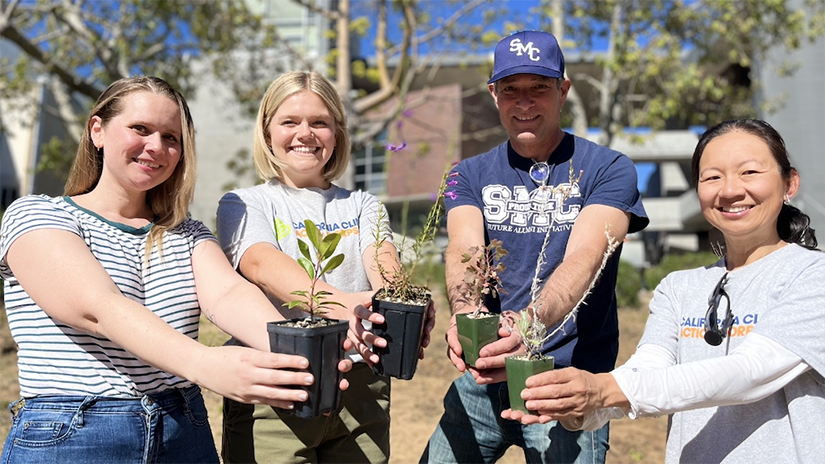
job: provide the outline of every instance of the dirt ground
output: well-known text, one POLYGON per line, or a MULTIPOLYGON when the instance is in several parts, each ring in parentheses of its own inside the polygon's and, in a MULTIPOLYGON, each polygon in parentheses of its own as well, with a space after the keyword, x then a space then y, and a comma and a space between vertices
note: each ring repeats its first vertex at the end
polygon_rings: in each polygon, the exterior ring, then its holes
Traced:
MULTIPOLYGON (((391 441, 392 451, 390 463, 404 464, 417 462, 443 411, 442 399, 452 381, 459 374, 445 356, 446 346, 443 336, 449 321, 449 310, 443 301, 437 301, 438 314, 436 327, 433 333, 433 343, 427 350, 427 356, 419 363, 414 379, 407 381, 396 380, 392 382, 391 425, 391 441)), ((613 464, 636 463, 660 463, 664 461, 664 453, 666 418, 631 420, 625 419, 611 422, 610 445, 607 462, 613 464)), ((5 439, 10 426, 10 416, 7 410, 9 403, 17 399, 19 392, 17 381, 16 357, 14 345, 9 334, 4 311, 0 310, 0 437, 5 439)), ((621 309, 619 315, 621 335, 619 362, 623 362, 633 351, 642 332, 648 309, 644 306, 639 309, 621 309)), ((206 390, 205 396, 216 441, 220 447, 221 404, 219 396, 206 390)), ((208 322, 202 325, 201 342, 211 345, 222 343, 226 336, 208 322)), ((512 447, 499 462, 505 464, 525 462, 520 448, 512 447)))

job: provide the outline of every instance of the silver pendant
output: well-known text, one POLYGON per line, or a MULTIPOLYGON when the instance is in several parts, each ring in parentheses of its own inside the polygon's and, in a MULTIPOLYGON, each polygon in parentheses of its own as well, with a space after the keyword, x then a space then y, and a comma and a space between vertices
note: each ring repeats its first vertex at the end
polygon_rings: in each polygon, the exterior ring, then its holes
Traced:
POLYGON ((541 187, 545 187, 549 178, 550 174, 550 167, 547 162, 542 161, 536 163, 530 168, 529 173, 531 180, 541 187))

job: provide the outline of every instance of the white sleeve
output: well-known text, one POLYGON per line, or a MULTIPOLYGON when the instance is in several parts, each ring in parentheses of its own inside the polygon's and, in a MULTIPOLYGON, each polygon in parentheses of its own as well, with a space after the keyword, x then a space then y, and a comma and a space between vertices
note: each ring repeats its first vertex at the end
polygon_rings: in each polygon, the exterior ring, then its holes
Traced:
MULTIPOLYGON (((624 371, 635 372, 642 370, 662 369, 676 364, 675 355, 665 348, 654 344, 642 344, 625 364, 613 372, 624 371)), ((623 418, 627 414, 623 408, 611 407, 591 411, 576 419, 559 421, 565 428, 572 431, 579 430, 593 431, 602 428, 609 420, 623 418)))
POLYGON ((741 404, 757 401, 777 391, 810 368, 801 358, 774 341, 756 333, 751 333, 728 356, 649 370, 637 369, 616 369, 612 374, 632 406, 627 415, 632 419, 642 416, 666 414, 705 407, 741 404))

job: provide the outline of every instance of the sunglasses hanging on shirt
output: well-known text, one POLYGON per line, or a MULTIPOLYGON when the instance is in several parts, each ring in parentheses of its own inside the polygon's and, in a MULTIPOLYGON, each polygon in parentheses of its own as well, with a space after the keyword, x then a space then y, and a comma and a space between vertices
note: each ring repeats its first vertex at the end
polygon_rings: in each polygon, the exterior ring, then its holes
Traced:
POLYGON ((704 323, 705 331, 704 338, 707 343, 713 346, 717 346, 721 344, 732 324, 734 317, 730 305, 730 299, 724 287, 728 279, 728 275, 726 272, 720 280, 708 300, 708 308, 704 323), (719 307, 723 297, 726 302, 726 316, 720 324, 718 315, 719 307))
POLYGON ((529 172, 530 179, 540 187, 546 187, 549 178, 550 172, 550 167, 547 162, 541 161, 543 162, 536 162, 530 167, 529 172))

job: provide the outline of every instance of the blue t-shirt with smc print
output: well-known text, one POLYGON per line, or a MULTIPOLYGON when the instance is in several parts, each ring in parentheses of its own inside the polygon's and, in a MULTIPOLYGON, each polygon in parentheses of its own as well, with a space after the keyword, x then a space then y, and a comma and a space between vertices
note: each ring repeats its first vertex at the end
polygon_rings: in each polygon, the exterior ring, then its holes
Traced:
MULTIPOLYGON (((492 311, 508 310, 519 311, 527 307, 530 300, 530 288, 538 256, 548 228, 552 228, 543 266, 539 276, 544 283, 563 258, 572 226, 582 208, 595 204, 610 206, 629 213, 631 217, 628 234, 642 229, 649 223, 637 187, 637 177, 634 163, 623 154, 575 136, 565 133, 562 141, 549 158, 550 173, 547 185, 557 192, 547 198, 528 174, 534 161, 520 157, 507 141, 486 153, 463 160, 451 170, 457 183, 450 187, 445 198, 447 210, 464 205, 475 206, 483 212, 486 240, 499 239, 509 254, 502 260, 507 269, 500 275, 505 293, 501 294, 500 308, 490 307, 492 311), (570 188, 570 196, 561 204, 561 190, 570 188)), ((578 316, 546 343, 543 352, 554 357, 557 368, 572 366, 594 372, 606 372, 613 369, 618 351, 618 327, 615 293, 620 247, 610 260, 592 293, 581 307, 578 316)))

